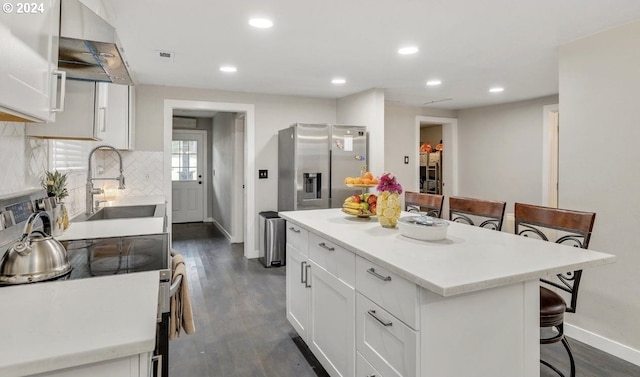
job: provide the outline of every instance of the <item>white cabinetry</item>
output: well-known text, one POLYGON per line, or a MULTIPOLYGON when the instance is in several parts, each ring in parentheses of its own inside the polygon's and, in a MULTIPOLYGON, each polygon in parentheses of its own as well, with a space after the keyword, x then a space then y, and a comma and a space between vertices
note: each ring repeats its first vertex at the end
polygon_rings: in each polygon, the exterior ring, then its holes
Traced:
POLYGON ((29 377, 85 377, 89 376, 94 377, 149 377, 151 370, 150 365, 151 357, 151 353, 144 353, 138 355, 100 362, 61 370, 34 375, 29 377))
POLYGON ((28 124, 26 128, 27 135, 48 138, 94 140, 98 141, 102 144, 108 144, 120 149, 132 149, 133 115, 133 96, 132 87, 123 85, 75 80, 68 80, 66 92, 65 111, 59 114, 55 123, 50 125, 28 124))
POLYGON ((356 349, 369 364, 379 371, 381 376, 390 377, 404 377, 417 376, 420 370, 420 359, 419 334, 420 306, 420 291, 418 286, 379 266, 361 257, 357 257, 356 264, 356 286, 358 290, 356 308, 356 349))
POLYGON ((60 5, 60 0, 47 0, 36 3, 28 3, 10 2, 4 5, 12 5, 11 12, 0 12, 0 50, 2 54, 0 61, 0 120, 40 122, 50 122, 55 120, 56 92, 58 77, 64 75, 57 70, 60 5))
POLYGON ((354 278, 355 258, 354 254, 314 234, 309 234, 311 284, 311 306, 310 335, 307 343, 312 351, 330 375, 344 377, 353 376, 355 372, 355 301, 354 278))
POLYGON ((102 131, 100 144, 106 144, 122 150, 134 150, 134 124, 135 120, 134 113, 134 87, 132 86, 113 84, 104 84, 100 84, 108 86, 107 101, 107 112, 105 125, 102 131))
POLYGON ((307 342, 308 336, 310 301, 309 266, 308 255, 308 232, 300 227, 287 223, 286 240, 287 238, 286 251, 286 304, 287 318, 302 339, 307 342))

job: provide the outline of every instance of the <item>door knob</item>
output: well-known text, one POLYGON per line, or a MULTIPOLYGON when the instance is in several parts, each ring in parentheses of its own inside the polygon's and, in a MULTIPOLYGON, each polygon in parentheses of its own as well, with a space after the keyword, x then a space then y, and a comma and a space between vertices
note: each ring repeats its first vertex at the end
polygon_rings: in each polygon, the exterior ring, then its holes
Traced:
POLYGON ((198 178, 202 178, 202 175, 200 174, 199 173, 198 178))
POLYGON ((202 184, 202 181, 198 181, 199 184, 202 184))

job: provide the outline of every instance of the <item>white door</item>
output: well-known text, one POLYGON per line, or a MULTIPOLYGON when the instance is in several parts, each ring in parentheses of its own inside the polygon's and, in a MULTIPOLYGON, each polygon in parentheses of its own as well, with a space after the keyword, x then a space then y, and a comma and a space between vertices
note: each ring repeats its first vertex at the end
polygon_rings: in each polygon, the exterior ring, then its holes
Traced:
POLYGON ((205 132, 195 131, 178 131, 173 133, 171 159, 172 199, 172 223, 197 222, 204 222, 204 164, 205 142, 205 132))

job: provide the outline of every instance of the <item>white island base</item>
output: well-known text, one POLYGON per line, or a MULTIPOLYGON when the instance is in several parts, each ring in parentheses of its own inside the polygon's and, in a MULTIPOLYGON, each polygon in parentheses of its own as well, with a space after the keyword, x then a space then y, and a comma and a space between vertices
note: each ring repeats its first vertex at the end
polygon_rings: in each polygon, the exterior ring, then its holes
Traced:
POLYGON ((395 229, 384 229, 375 221, 362 221, 346 216, 336 209, 279 213, 287 222, 287 318, 329 374, 334 377, 372 376, 385 377, 539 377, 539 280, 541 276, 613 262, 612 255, 560 245, 461 224, 450 224, 447 240, 435 242, 423 242, 405 238, 395 229))

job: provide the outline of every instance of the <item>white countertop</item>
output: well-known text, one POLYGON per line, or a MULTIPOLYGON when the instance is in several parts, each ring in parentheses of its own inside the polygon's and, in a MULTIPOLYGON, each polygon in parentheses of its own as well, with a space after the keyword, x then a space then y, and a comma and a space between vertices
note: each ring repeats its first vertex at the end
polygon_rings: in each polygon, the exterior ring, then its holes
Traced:
MULTIPOLYGON (((430 242, 411 239, 400 235, 399 230, 384 228, 379 224, 376 217, 362 219, 344 214, 340 209, 279 212, 280 216, 349 250, 421 286, 442 296, 450 296, 538 278, 550 273, 560 273, 588 267, 611 263, 616 259, 613 255, 553 243, 457 223, 450 223, 446 240, 430 242)), ((403 216, 411 215, 403 211, 403 216)))
MULTIPOLYGON (((144 218, 135 218, 89 221, 71 222, 69 227, 62 235, 54 237, 60 241, 90 238, 100 238, 162 233, 164 229, 164 217, 146 217, 144 218)), ((165 200, 163 196, 151 196, 147 197, 135 197, 123 198, 113 201, 109 201, 101 204, 102 207, 121 206, 148 205, 165 205, 165 200)))
POLYGON ((159 280, 157 271, 139 273, 0 288, 0 301, 4 302, 0 313, 0 322, 3 326, 0 348, 0 376, 7 377, 22 376, 103 361, 152 351, 155 347, 156 322, 159 280))

